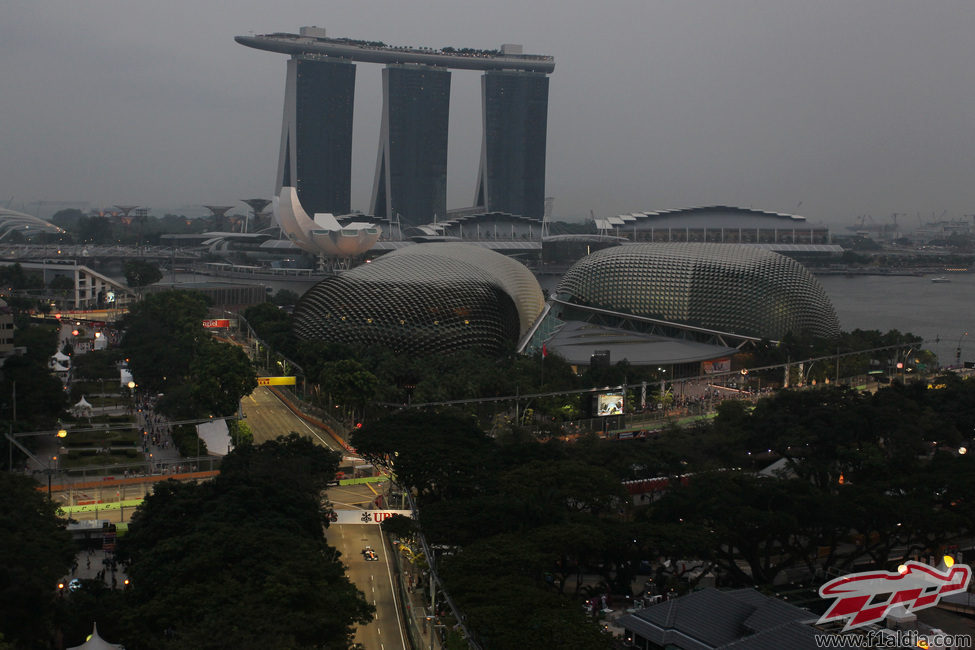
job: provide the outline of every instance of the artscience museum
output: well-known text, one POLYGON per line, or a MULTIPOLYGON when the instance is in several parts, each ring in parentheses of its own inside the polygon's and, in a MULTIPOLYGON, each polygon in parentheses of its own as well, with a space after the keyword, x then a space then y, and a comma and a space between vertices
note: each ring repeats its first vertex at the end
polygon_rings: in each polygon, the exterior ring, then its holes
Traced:
POLYGON ((313 255, 335 258, 351 258, 362 254, 369 250, 378 240, 382 231, 380 227, 372 223, 355 221, 342 226, 333 214, 325 213, 314 214, 314 218, 309 217, 301 205, 294 187, 282 187, 279 195, 273 198, 273 211, 274 217, 283 234, 300 249, 313 255))

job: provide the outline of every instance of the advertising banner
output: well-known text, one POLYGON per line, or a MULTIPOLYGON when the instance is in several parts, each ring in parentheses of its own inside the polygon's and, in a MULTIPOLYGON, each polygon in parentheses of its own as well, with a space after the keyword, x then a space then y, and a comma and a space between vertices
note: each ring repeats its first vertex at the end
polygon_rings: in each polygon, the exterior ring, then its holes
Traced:
POLYGON ((281 376, 279 377, 257 377, 259 387, 260 386, 296 385, 296 376, 281 376))
POLYGON ((338 524, 351 524, 366 525, 379 524, 397 514, 407 517, 412 517, 412 512, 409 510, 335 510, 333 513, 332 522, 338 524))
POLYGON ((209 319, 203 321, 203 327, 209 329, 223 329, 230 328, 234 323, 229 319, 209 319))
POLYGON ((715 360, 702 362, 702 374, 712 374, 717 373, 730 372, 731 368, 731 359, 729 358, 715 360))

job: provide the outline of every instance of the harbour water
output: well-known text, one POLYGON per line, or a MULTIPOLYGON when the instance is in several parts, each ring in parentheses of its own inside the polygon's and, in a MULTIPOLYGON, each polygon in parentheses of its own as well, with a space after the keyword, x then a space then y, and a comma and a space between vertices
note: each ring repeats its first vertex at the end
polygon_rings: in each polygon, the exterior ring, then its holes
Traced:
POLYGON ((888 331, 894 329, 924 338, 924 348, 937 354, 941 365, 952 365, 956 363, 957 348, 961 349, 960 361, 975 361, 975 273, 952 273, 944 276, 951 282, 931 282, 935 275, 919 276, 852 276, 830 275, 817 277, 830 297, 839 317, 841 329, 848 331, 855 329, 888 331))

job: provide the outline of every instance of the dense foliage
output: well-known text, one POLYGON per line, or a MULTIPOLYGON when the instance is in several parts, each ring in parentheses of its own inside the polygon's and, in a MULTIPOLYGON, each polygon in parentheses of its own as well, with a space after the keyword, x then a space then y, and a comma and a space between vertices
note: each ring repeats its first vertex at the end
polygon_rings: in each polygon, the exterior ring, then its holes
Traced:
POLYGON ((137 259, 131 259, 125 261, 123 269, 127 284, 131 287, 143 287, 158 282, 162 277, 162 272, 156 264, 137 259))
POLYGON ((200 294, 182 291, 166 291, 148 295, 133 306, 123 322, 124 334, 121 347, 129 358, 129 367, 140 390, 151 394, 164 393, 157 406, 162 413, 179 418, 229 415, 237 411, 239 399, 257 387, 256 373, 245 351, 237 346, 217 341, 204 329, 202 323, 207 315, 206 299, 200 294))
POLYGON ((53 646, 58 593, 58 581, 66 575, 74 559, 74 545, 61 520, 57 516, 57 506, 38 490, 36 482, 26 477, 0 472, 0 547, 3 551, 4 562, 0 562, 0 638, 18 647, 29 648, 53 646))
POLYGON ((975 532, 975 459, 958 449, 972 446, 971 422, 975 421, 975 382, 948 375, 926 383, 894 384, 873 394, 836 387, 774 393, 751 410, 738 402, 723 402, 714 421, 683 429, 670 428, 647 440, 614 441, 588 437, 570 443, 488 438, 466 414, 408 412, 368 424, 352 436, 352 444, 376 463, 393 463, 398 480, 417 491, 421 528, 429 543, 456 550, 440 560, 447 587, 475 630, 492 648, 527 647, 551 635, 557 621, 594 645, 564 647, 600 647, 582 631, 596 627, 574 616, 582 599, 601 593, 629 596, 643 589, 644 575, 652 577, 651 591, 685 590, 710 568, 721 584, 769 586, 790 580, 816 587, 827 572, 892 567, 906 556, 935 554, 975 532), (662 477, 670 487, 632 497, 624 492, 622 481, 662 477), (508 636, 512 628, 528 634, 517 639, 508 636))
POLYGON ((338 467, 338 455, 294 434, 256 446, 240 446, 225 458, 219 478, 202 484, 161 483, 139 509, 118 549, 132 582, 122 614, 127 648, 214 648, 243 647, 348 648, 354 624, 370 621, 373 609, 346 576, 337 551, 325 542, 323 529, 328 517, 319 494, 338 467))

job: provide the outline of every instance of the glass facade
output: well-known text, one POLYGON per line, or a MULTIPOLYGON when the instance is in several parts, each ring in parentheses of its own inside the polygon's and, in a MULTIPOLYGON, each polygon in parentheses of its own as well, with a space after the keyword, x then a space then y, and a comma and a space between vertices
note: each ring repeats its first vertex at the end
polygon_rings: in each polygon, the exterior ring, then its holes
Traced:
POLYGON ((519 336, 536 319, 544 304, 540 288, 528 270, 517 261, 475 246, 449 243, 416 245, 390 253, 372 262, 318 283, 301 298, 294 311, 294 330, 298 338, 365 346, 379 345, 400 352, 423 354, 446 353, 470 348, 496 354, 514 348, 519 336))
POLYGON ((351 211, 351 163, 355 65, 347 62, 310 59, 295 57, 288 62, 285 107, 276 195, 282 186, 294 186, 302 204, 310 214, 320 213, 347 214, 351 211))
POLYGON ((544 197, 549 79, 542 73, 500 71, 485 73, 482 77, 483 123, 484 135, 481 166, 475 203, 490 210, 542 219, 544 212, 544 197))
POLYGON ((374 215, 392 220, 398 219, 403 227, 427 223, 446 216, 447 151, 450 89, 450 73, 447 69, 424 66, 388 65, 383 70, 383 93, 384 101, 380 144, 371 211, 374 215))
POLYGON ((567 302, 739 335, 779 340, 788 333, 833 337, 839 333, 839 323, 834 309, 824 289, 804 267, 794 260, 763 249, 733 244, 626 244, 598 251, 577 262, 564 276, 556 293, 567 302))

